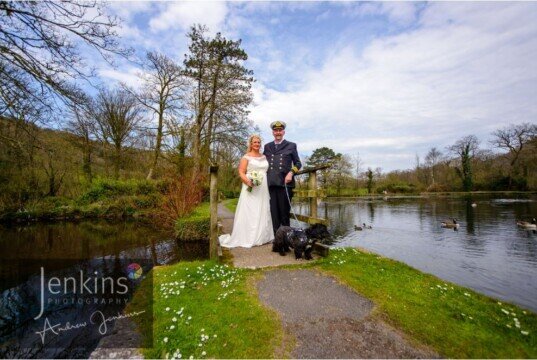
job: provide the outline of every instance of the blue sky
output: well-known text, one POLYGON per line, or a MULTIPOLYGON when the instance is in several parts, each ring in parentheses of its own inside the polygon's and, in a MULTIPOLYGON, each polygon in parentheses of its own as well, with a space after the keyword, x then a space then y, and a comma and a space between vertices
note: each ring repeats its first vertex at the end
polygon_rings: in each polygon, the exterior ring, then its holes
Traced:
MULTIPOLYGON (((272 140, 268 125, 276 119, 288 122, 286 138, 297 143, 301 156, 310 155, 315 148, 327 146, 338 152, 361 155, 363 169, 380 167, 385 171, 414 167, 416 154, 422 158, 433 145, 443 151, 461 137, 474 134, 481 140, 483 148, 489 148, 490 133, 503 126, 524 122, 537 123, 537 3, 527 2, 206 2, 111 2, 110 9, 124 20, 120 33, 124 43, 134 47, 142 57, 146 50, 159 50, 181 62, 187 49, 186 31, 194 23, 205 23, 213 34, 219 30, 225 37, 243 40, 243 47, 249 56, 246 66, 254 71, 256 82, 254 86, 255 102, 251 109, 251 119, 261 128, 264 141, 272 140)), ((136 86, 138 67, 125 61, 114 69, 95 58, 101 80, 107 82, 122 81, 136 86)))

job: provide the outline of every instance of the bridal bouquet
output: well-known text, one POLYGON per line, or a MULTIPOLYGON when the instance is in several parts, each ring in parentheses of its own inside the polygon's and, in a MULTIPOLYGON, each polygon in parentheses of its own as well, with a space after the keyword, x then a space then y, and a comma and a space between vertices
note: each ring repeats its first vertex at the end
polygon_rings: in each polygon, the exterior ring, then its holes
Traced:
MULTIPOLYGON (((251 171, 247 176, 252 182, 253 186, 258 186, 262 183, 263 177, 260 173, 256 171, 251 171)), ((251 192, 253 188, 252 187, 248 187, 247 189, 250 193, 251 192)))

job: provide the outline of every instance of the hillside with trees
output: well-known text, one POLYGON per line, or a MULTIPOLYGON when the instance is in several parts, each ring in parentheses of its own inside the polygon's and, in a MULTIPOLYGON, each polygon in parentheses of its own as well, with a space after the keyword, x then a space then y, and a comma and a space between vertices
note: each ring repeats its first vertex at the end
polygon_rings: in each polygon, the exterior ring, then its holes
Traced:
MULTIPOLYGON (((230 39, 219 33, 211 36, 204 25, 193 25, 187 33, 188 50, 180 60, 155 51, 145 52, 139 73, 140 87, 134 88, 123 83, 92 86, 95 70, 87 65, 84 56, 98 56, 112 63, 117 59, 130 59, 134 50, 122 46, 117 31, 119 20, 106 14, 106 7, 99 2, 85 3, 70 0, 33 2, 0 1, 0 151, 0 213, 24 213, 41 202, 62 204, 82 198, 109 181, 111 188, 121 188, 121 182, 136 181, 158 184, 159 200, 153 205, 176 217, 182 215, 202 200, 207 191, 206 170, 211 163, 220 165, 219 187, 223 195, 235 196, 240 183, 236 173, 236 165, 244 150, 248 135, 258 130, 249 118, 249 108, 252 104, 253 72, 245 66, 248 57, 239 40, 230 39)), ((330 195, 355 195, 388 192, 403 193, 486 190, 537 190, 536 126, 528 122, 495 130, 486 149, 474 135, 464 136, 445 149, 431 148, 422 163, 417 155, 415 169, 384 172, 379 168, 362 169, 362 160, 358 154, 342 154, 326 147, 317 148, 305 162, 308 167, 329 163, 333 166, 320 174, 321 185, 328 187, 330 195)))

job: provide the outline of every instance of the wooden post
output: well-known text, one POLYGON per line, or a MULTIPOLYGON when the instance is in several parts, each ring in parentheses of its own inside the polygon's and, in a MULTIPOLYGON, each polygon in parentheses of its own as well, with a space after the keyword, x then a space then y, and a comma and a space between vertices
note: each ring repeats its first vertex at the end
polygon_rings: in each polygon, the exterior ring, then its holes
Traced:
POLYGON ((218 197, 217 186, 218 170, 218 166, 210 166, 210 237, 209 256, 211 260, 218 260, 218 220, 217 216, 218 208, 218 197))
POLYGON ((308 189, 310 190, 314 190, 316 195, 315 197, 311 197, 309 200, 310 206, 310 217, 317 218, 317 175, 316 171, 312 171, 314 172, 309 173, 308 184, 308 189))

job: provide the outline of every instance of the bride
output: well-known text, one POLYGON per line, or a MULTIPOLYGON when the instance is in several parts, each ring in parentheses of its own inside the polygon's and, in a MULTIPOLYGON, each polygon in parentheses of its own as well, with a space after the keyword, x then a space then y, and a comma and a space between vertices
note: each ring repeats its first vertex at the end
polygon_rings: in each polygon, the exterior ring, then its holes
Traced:
POLYGON ((270 209, 270 201, 266 175, 269 165, 265 156, 260 153, 261 143, 261 138, 257 135, 251 135, 248 141, 248 152, 241 158, 238 170, 239 175, 243 183, 235 214, 233 229, 232 234, 221 235, 219 239, 221 246, 229 248, 236 247, 243 247, 247 248, 267 243, 274 239, 270 209), (257 179, 261 180, 260 184, 256 186, 252 180, 255 176, 255 172, 261 175, 257 179))

